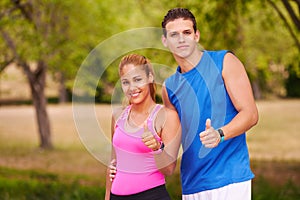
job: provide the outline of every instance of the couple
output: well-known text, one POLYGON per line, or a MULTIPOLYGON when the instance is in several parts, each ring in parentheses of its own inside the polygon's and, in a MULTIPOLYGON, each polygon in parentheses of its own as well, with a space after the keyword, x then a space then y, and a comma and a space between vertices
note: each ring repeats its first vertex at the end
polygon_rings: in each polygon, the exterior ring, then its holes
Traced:
POLYGON ((171 175, 175 169, 179 146, 182 144, 183 151, 181 163, 182 200, 242 200, 251 199, 251 180, 254 176, 250 168, 245 132, 258 122, 258 114, 251 88, 244 66, 235 55, 228 51, 199 51, 197 44, 200 38, 200 33, 197 28, 194 15, 188 9, 176 8, 168 11, 162 23, 163 33, 162 42, 172 53, 178 65, 177 71, 171 76, 165 80, 162 92, 164 106, 155 103, 155 86, 153 69, 149 60, 142 55, 132 54, 123 57, 119 65, 119 73, 123 91, 130 103, 125 109, 114 112, 112 123, 112 141, 113 145, 112 165, 108 168, 105 199, 118 200, 170 200, 169 195, 165 187, 165 176, 171 175))

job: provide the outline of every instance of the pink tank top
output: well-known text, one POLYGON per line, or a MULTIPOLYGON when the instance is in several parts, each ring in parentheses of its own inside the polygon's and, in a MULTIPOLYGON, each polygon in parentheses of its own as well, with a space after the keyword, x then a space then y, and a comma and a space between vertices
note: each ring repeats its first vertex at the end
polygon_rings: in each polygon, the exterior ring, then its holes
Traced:
MULTIPOLYGON (((113 181, 111 191, 113 194, 120 195, 128 195, 138 193, 155 187, 161 185, 165 184, 165 179, 163 174, 157 169, 153 153, 151 149, 149 148, 142 142, 141 137, 144 131, 144 128, 139 128, 136 132, 130 133, 126 132, 124 128, 127 119, 131 108, 129 105, 124 111, 116 123, 115 132, 113 138, 113 144, 116 155, 117 165, 117 171, 115 179, 113 181)), ((161 140, 157 134, 154 127, 154 121, 157 113, 162 106, 157 104, 153 110, 148 117, 147 122, 148 128, 158 140, 161 140)))

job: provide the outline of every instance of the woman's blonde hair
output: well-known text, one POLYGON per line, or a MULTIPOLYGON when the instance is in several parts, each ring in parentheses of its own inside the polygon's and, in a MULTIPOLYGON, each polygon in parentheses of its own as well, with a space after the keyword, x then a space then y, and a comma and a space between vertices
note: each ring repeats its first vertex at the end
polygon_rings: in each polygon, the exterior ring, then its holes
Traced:
POLYGON ((121 77, 122 71, 125 65, 131 64, 137 67, 140 67, 145 71, 148 78, 149 78, 150 73, 153 77, 153 82, 149 84, 151 97, 155 102, 156 91, 155 76, 153 68, 149 59, 148 59, 144 56, 137 54, 131 54, 124 56, 121 60, 119 66, 119 74, 121 77))

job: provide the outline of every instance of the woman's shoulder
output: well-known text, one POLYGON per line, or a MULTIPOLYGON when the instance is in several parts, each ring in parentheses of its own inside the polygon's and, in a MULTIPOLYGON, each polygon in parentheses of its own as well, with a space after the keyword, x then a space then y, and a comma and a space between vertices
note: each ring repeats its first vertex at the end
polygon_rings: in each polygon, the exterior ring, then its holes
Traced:
POLYGON ((128 106, 115 106, 112 111, 112 115, 115 120, 119 119, 122 114, 123 112, 124 114, 124 111, 128 109, 128 106))
POLYGON ((169 108, 163 105, 161 105, 161 109, 158 111, 157 118, 158 120, 163 121, 165 122, 167 118, 172 117, 170 118, 174 117, 177 117, 178 115, 176 111, 176 110, 169 108))

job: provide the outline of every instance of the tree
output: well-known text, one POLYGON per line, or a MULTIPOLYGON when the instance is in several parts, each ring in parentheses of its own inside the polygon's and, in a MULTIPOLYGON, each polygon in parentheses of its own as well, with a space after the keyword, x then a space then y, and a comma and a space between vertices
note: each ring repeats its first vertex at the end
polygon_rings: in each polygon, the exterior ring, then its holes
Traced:
POLYGON ((300 15, 297 16, 295 9, 298 9, 298 13, 300 9, 300 1, 298 0, 289 0, 291 1, 285 0, 281 0, 290 18, 290 21, 288 18, 280 8, 274 1, 270 0, 268 0, 268 2, 275 10, 284 23, 286 27, 289 32, 295 43, 300 52, 300 43, 299 39, 298 34, 300 30, 300 15), (291 24, 293 24, 296 28, 296 30, 294 30, 291 24), (291 5, 293 4, 297 4, 295 6, 291 5))
MULTIPOLYGON (((48 72, 55 74, 59 74, 59 80, 64 85, 64 81, 71 77, 76 73, 76 69, 73 62, 78 62, 75 65, 79 65, 78 60, 82 60, 83 56, 80 57, 79 53, 69 53, 71 49, 76 51, 75 45, 78 43, 72 43, 68 42, 70 35, 70 22, 68 14, 70 1, 40 1, 30 0, 26 1, 14 0, 1 1, 0 9, 0 47, 3 54, 0 58, 1 60, 0 72, 4 70, 10 63, 14 63, 22 69, 27 78, 31 91, 32 100, 36 113, 37 122, 40 139, 40 147, 44 149, 49 149, 53 148, 51 137, 50 121, 47 112, 47 100, 45 94, 46 76, 48 72), (69 60, 70 56, 77 57, 69 60), (59 66, 64 65, 64 67, 59 66)), ((77 51, 79 52, 86 53, 85 51, 77 51)))
POLYGON ((117 19, 118 10, 115 10, 116 15, 111 15, 111 2, 95 1, 91 2, 89 1, 79 0, 75 3, 71 0, 62 1, 52 0, 47 1, 29 0, 6 0, 0 2, 0 48, 1 52, 0 59, 0 73, 13 62, 22 69, 27 78, 31 90, 32 100, 36 113, 38 128, 40 139, 40 147, 44 149, 51 149, 53 146, 51 138, 51 134, 50 123, 46 108, 47 104, 45 93, 46 75, 52 75, 60 84, 61 91, 72 88, 74 78, 81 63, 88 54, 101 40, 110 36, 112 31, 117 31, 118 24, 113 22, 112 18, 117 19))
MULTIPOLYGON (((47 65, 47 45, 50 36, 49 31, 52 31, 54 24, 51 20, 49 24, 45 24, 45 13, 40 9, 44 9, 39 5, 29 1, 28 2, 24 2, 13 0, 10 2, 6 1, 5 3, 6 9, 1 9, 1 19, 3 22, 0 29, 2 37, 7 48, 6 58, 9 62, 13 62, 17 64, 17 66, 21 67, 26 76, 30 86, 33 103, 36 111, 37 121, 40 138, 40 147, 46 149, 52 148, 50 125, 49 119, 46 108, 45 88, 47 65), (14 19, 14 24, 11 23, 10 18, 14 19)), ((3 65, 1 68, 7 67, 7 65, 3 65)), ((54 13, 49 13, 50 15, 54 13)))
POLYGON ((284 8, 280 7, 277 3, 276 1, 268 0, 268 2, 277 13, 280 18, 284 24, 295 44, 298 50, 298 55, 295 56, 294 61, 295 62, 291 61, 288 65, 287 72, 288 70, 289 75, 287 79, 285 84, 287 92, 287 96, 294 97, 300 97, 299 87, 298 86, 300 82, 300 63, 299 59, 300 51, 300 41, 299 37, 300 27, 300 17, 299 13, 300 9, 300 1, 298 0, 281 0, 281 4, 282 3, 284 8), (284 11, 288 12, 287 13, 286 15, 284 11), (298 15, 296 14, 298 11, 298 15))

